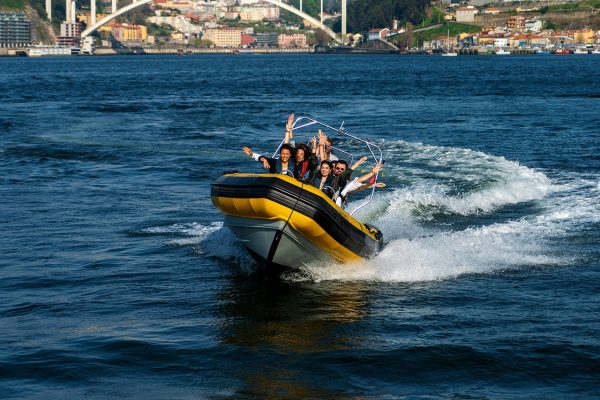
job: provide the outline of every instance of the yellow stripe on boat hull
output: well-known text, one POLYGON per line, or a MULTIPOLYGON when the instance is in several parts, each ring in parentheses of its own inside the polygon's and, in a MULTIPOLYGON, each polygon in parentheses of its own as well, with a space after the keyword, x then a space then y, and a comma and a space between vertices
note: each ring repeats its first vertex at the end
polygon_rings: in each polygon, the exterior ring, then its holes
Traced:
MULTIPOLYGON (((213 204, 221 210, 225 214, 237 217, 254 219, 288 221, 289 227, 300 234, 318 248, 341 262, 348 262, 361 260, 361 257, 339 243, 326 232, 321 226, 308 217, 287 207, 265 198, 240 198, 212 197, 213 204)), ((371 236, 370 232, 363 226, 356 223, 355 225, 368 235, 371 236)), ((354 223, 358 221, 350 221, 354 223)))

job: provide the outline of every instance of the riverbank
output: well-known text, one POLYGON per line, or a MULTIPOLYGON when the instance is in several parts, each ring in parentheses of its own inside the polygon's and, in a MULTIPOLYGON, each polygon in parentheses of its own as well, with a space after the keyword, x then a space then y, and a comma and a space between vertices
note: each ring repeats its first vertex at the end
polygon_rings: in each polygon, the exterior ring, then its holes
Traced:
MULTIPOLYGON (((258 55, 263 54, 368 54, 372 55, 381 54, 416 55, 437 55, 441 54, 418 50, 406 51, 378 50, 362 48, 344 47, 332 47, 276 49, 247 49, 225 48, 195 48, 191 49, 183 48, 122 48, 118 49, 108 48, 96 48, 93 54, 82 54, 76 49, 61 48, 68 51, 57 52, 55 47, 48 47, 47 53, 37 48, 26 48, 0 49, 0 57, 19 57, 28 56, 32 57, 49 56, 88 56, 92 55, 100 56, 135 55, 178 55, 183 56, 207 54, 220 55, 229 54, 233 55, 254 54, 258 55)), ((513 55, 548 54, 599 54, 600 48, 583 48, 575 46, 559 48, 554 51, 530 48, 508 48, 503 50, 480 47, 463 48, 455 50, 459 56, 487 55, 513 55)))

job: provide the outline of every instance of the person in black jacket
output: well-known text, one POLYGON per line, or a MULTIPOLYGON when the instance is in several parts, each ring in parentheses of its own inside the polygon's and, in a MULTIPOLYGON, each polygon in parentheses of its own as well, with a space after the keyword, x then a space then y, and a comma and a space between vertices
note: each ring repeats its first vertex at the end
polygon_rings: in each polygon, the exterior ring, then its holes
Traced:
POLYGON ((333 166, 331 162, 327 160, 323 160, 320 165, 320 169, 315 175, 311 183, 315 187, 321 190, 331 197, 335 194, 332 187, 333 177, 332 170, 333 166))
POLYGON ((244 153, 258 161, 262 162, 264 168, 269 170, 270 173, 280 173, 292 176, 294 175, 294 164, 291 159, 294 148, 288 144, 283 144, 280 149, 280 157, 277 159, 268 157, 255 153, 249 148, 247 146, 243 147, 244 153))

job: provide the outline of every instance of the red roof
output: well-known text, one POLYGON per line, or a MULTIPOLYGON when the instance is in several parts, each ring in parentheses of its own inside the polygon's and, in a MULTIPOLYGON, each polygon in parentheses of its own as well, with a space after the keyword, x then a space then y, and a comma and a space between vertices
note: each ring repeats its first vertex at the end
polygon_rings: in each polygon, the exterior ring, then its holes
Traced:
POLYGON ((252 35, 246 34, 242 34, 241 37, 241 45, 248 45, 255 42, 256 41, 256 37, 252 35))

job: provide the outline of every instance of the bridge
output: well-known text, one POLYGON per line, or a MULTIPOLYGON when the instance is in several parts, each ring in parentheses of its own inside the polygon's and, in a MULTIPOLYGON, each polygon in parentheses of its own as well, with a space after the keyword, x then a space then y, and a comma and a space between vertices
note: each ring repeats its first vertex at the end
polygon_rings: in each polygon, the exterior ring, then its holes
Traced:
MULTIPOLYGON (((339 43, 344 43, 346 36, 346 0, 342 0, 342 29, 341 36, 339 36, 323 23, 323 0, 321 0, 321 5, 320 20, 317 19, 302 11, 302 0, 300 0, 300 9, 294 7, 279 0, 262 0, 290 12, 300 17, 309 22, 312 26, 316 26, 322 30, 333 39, 339 43)), ((117 4, 117 0, 112 0, 112 13, 98 21, 96 19, 96 0, 90 0, 90 25, 81 34, 82 40, 91 34, 95 31, 115 18, 132 10, 152 2, 152 0, 135 0, 130 4, 122 8, 118 9, 117 4)), ((76 13, 75 0, 66 0, 66 20, 75 23, 75 17, 76 13)), ((51 0, 46 0, 46 11, 49 19, 51 19, 51 0)))

